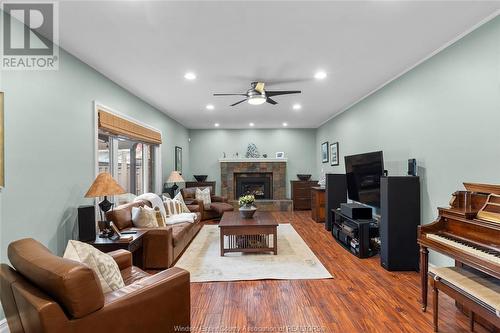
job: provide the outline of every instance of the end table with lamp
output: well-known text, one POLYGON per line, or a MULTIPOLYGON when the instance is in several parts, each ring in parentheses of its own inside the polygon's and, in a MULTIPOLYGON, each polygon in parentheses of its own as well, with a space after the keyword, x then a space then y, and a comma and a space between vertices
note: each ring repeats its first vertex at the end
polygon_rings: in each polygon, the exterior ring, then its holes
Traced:
POLYGON ((111 173, 103 172, 98 175, 89 189, 85 195, 86 198, 90 198, 105 197, 99 204, 100 210, 100 219, 99 224, 100 230, 109 230, 109 232, 101 232, 99 236, 101 238, 107 238, 112 232, 108 222, 106 220, 105 216, 107 211, 109 211, 113 205, 107 198, 107 196, 119 195, 127 192, 112 178, 111 173))

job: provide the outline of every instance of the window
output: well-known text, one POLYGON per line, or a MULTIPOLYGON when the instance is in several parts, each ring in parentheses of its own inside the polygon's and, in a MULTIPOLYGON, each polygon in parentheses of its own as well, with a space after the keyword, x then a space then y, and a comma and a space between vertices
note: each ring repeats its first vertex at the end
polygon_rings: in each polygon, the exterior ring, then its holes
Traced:
POLYGON ((155 151, 160 146, 145 143, 130 139, 114 136, 101 131, 98 141, 99 152, 98 156, 99 162, 99 172, 110 172, 118 183, 129 193, 137 195, 147 192, 156 192, 155 186, 156 182, 155 163, 155 151), (115 151, 110 147, 116 147, 115 151))
MULTIPOLYGON (((161 132, 139 122, 97 105, 96 109, 98 138, 97 147, 98 172, 109 172, 118 183, 130 194, 137 195, 148 192, 160 192, 161 184, 160 155, 160 146, 162 142, 161 132)), ((129 195, 125 195, 118 199, 118 204, 122 201, 128 201, 129 195)))
POLYGON ((104 172, 106 172, 111 173, 110 168, 110 161, 111 157, 110 150, 110 146, 109 137, 105 135, 99 135, 98 138, 98 167, 99 173, 104 172))

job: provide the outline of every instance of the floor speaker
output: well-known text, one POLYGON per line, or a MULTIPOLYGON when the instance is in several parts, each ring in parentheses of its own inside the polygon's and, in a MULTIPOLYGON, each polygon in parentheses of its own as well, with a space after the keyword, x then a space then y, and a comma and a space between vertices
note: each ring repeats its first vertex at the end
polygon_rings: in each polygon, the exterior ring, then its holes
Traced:
POLYGON ((340 208, 340 203, 347 203, 347 191, 346 174, 326 174, 325 205, 326 213, 325 228, 330 231, 332 230, 332 222, 334 217, 331 210, 340 208))
POLYGON ((95 208, 96 207, 92 205, 87 206, 78 206, 78 228, 79 234, 78 239, 81 241, 91 241, 95 240, 96 236, 95 208))
POLYGON ((401 177, 381 177, 381 218, 379 223, 380 243, 380 253, 381 265, 386 269, 390 271, 418 271, 419 248, 417 242, 417 229, 420 224, 420 184, 419 177, 409 176, 403 176, 401 177))

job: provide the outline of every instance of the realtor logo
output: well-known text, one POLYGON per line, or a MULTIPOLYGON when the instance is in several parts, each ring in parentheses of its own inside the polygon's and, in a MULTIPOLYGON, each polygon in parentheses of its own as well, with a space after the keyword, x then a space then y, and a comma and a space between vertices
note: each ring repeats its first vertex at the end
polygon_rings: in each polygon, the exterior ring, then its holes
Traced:
POLYGON ((22 3, 20 2, 4 2, 2 6, 3 15, 2 34, 2 51, 1 68, 5 70, 57 70, 59 57, 58 38, 57 3, 53 2, 22 3))

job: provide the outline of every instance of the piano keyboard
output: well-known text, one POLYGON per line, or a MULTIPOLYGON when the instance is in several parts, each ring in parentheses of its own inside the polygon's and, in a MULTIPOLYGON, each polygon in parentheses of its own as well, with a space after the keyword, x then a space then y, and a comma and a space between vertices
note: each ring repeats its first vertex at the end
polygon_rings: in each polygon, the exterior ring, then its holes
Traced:
POLYGON ((454 239, 434 234, 429 233, 425 235, 427 238, 435 241, 452 247, 472 255, 497 264, 500 264, 500 251, 497 251, 475 245, 462 240, 454 239))

